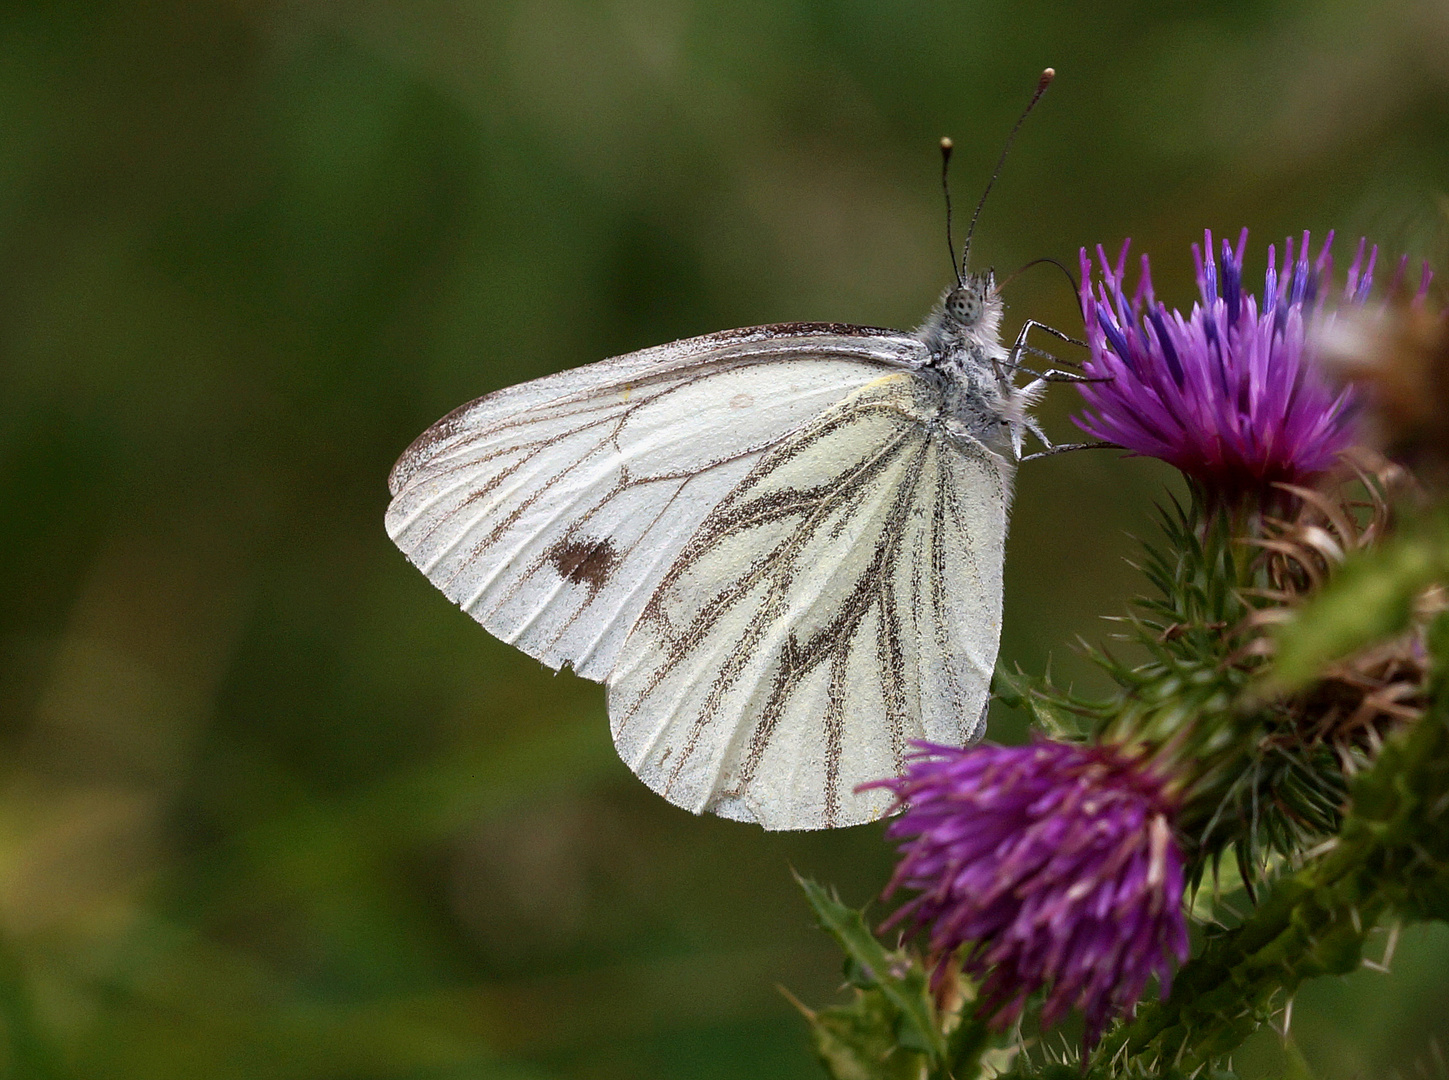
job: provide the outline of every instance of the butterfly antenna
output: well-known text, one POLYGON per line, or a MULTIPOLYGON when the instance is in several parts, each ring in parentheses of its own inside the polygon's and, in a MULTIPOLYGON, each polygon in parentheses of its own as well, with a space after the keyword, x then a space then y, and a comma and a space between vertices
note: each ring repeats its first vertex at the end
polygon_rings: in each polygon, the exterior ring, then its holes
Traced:
POLYGON ((1079 295, 1079 288, 1076 277, 1069 268, 1055 258, 1049 257, 1040 257, 1031 260, 1010 274, 999 286, 999 291, 1004 291, 1010 283, 1023 273, 1037 265, 1048 264, 1055 266, 1062 271, 1071 284, 1074 296, 1079 295))
POLYGON ((963 272, 968 262, 971 243, 978 218, 988 196, 998 176, 1015 138, 1023 124, 1054 78, 1055 70, 1047 67, 1041 74, 1034 94, 1009 134, 993 172, 973 213, 962 253, 961 265, 963 272))
POLYGON ((942 163, 941 179, 945 199, 946 219, 946 235, 952 267, 958 284, 962 281, 961 268, 957 265, 954 243, 952 237, 952 209, 949 185, 949 166, 954 146, 950 137, 941 137, 940 148, 942 163))

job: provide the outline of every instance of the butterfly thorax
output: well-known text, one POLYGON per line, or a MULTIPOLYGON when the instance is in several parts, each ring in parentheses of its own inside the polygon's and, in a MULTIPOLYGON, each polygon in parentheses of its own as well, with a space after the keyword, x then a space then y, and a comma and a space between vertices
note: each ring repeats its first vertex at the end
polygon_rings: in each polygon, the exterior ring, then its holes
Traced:
POLYGON ((1025 412, 1035 395, 1014 386, 1008 353, 999 340, 1004 307, 991 272, 982 275, 968 274, 943 293, 939 302, 915 334, 928 349, 927 367, 940 374, 943 393, 943 412, 953 430, 970 436, 1006 457, 1018 457, 1025 412))

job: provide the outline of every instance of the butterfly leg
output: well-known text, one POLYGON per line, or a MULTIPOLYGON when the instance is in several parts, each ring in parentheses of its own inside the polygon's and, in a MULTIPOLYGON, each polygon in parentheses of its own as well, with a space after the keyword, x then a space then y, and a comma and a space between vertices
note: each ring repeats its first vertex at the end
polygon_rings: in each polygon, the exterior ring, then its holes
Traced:
POLYGON ((1067 343, 1084 348, 1088 347, 1087 342, 1072 337, 1046 324, 1032 319, 1027 319, 1018 335, 1016 347, 1025 347, 1025 340, 1029 331, 1033 329, 1038 329, 1067 343))
MULTIPOLYGON (((1110 448, 1123 449, 1119 445, 1111 442, 1103 441, 1056 444, 1051 441, 1035 418, 1024 414, 1022 420, 1013 433, 1017 462, 1023 462, 1067 452, 1085 449, 1105 449, 1110 448), (1022 456, 1021 450, 1021 438, 1023 431, 1029 431, 1040 442, 1044 449, 1038 452, 1022 456)), ((1028 389, 1040 386, 1044 380, 1040 378, 1029 385, 1028 389)))
MULTIPOLYGON (((1078 373, 1049 368, 1042 372, 1019 363, 1012 364, 1008 361, 1003 363, 1003 367, 1034 376, 1036 380, 1047 382, 1063 382, 1079 384, 1111 381, 1112 376, 1090 377, 1078 373)), ((1049 359, 1057 360, 1058 358, 1045 353, 1040 353, 1049 359)), ((1039 353, 1040 350, 1031 349, 1032 353, 1039 353)))
POLYGON ((1021 460, 1024 436, 1027 431, 1031 431, 1041 438, 1040 429, 1028 411, 1037 401, 1044 391, 1048 381, 1045 376, 1041 376, 1022 387, 1014 387, 1008 381, 1003 387, 1010 402, 1010 414, 1015 418, 1010 421, 1010 431, 1013 454, 1016 460, 1021 460))
POLYGON ((1034 423, 1031 426, 1034 433, 1048 448, 1017 458, 1020 463, 1074 451, 1090 449, 1127 449, 1118 444, 1107 441, 1055 444, 1048 442, 1034 423))
POLYGON ((1030 345, 1026 340, 1033 329, 1040 330, 1070 344, 1086 347, 1086 344, 1044 323, 1029 319, 1024 323, 1008 353, 1004 366, 1009 371, 1021 371, 1050 382, 1076 382, 1093 381, 1089 377, 1051 367, 1045 372, 1038 372, 1021 364, 1021 358, 1026 355, 1040 356, 1056 364, 1072 364, 1047 351, 1030 345))
POLYGON ((1091 383, 1108 380, 1051 368, 1041 373, 1025 367, 1020 361, 1023 355, 1041 355, 1055 362, 1063 362, 1053 355, 1028 344, 1027 337, 1034 328, 1071 344, 1087 348, 1087 344, 1043 323, 1029 319, 1023 324, 1008 354, 1006 365, 1012 370, 1019 370, 1034 376, 1033 380, 1018 391, 1023 409, 1021 422, 1013 425, 1012 436, 1013 449, 1018 463, 1076 450, 1098 448, 1122 448, 1111 442, 1091 442, 1054 444, 1045 433, 1037 420, 1025 411, 1049 382, 1091 383), (1027 431, 1040 442, 1044 450, 1023 456, 1022 444, 1027 431))

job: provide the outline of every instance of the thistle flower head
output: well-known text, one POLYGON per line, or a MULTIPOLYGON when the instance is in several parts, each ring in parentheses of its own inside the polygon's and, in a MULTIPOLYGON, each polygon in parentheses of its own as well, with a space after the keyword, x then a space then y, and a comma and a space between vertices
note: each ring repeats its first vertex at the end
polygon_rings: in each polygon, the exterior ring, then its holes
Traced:
POLYGON ((1188 944, 1183 909, 1183 858, 1170 826, 1174 803, 1146 760, 1115 746, 1081 746, 1039 739, 1027 746, 956 749, 920 743, 903 776, 883 783, 907 809, 887 829, 900 842, 901 860, 887 892, 906 887, 919 893, 893 914, 887 924, 926 930, 938 977, 961 946, 964 970, 982 980, 980 1011, 999 1030, 1018 1019, 1030 994, 1046 988, 1042 1024, 1053 1025, 1075 1006, 1086 1016, 1085 1046, 1092 1047, 1115 1015, 1130 1013, 1154 974, 1166 992, 1174 959, 1185 960, 1188 944))
MULTIPOLYGON (((1267 496, 1275 482, 1301 484, 1330 467, 1352 440, 1353 390, 1333 390, 1320 374, 1304 328, 1322 301, 1322 289, 1331 274, 1331 233, 1316 258, 1310 258, 1310 236, 1305 232, 1296 250, 1292 239, 1286 240, 1281 274, 1271 245, 1262 300, 1242 290, 1242 262, 1248 232, 1244 229, 1236 250, 1224 239, 1217 264, 1211 232, 1200 247, 1193 245, 1200 299, 1186 316, 1156 300, 1145 254, 1136 288, 1128 293, 1125 281, 1127 242, 1113 264, 1098 247, 1100 281, 1093 281, 1091 260, 1082 249, 1082 300, 1090 356, 1083 369, 1094 381, 1079 385, 1088 409, 1076 423, 1093 436, 1171 463, 1213 496, 1234 500, 1245 495, 1267 496)), ((1377 248, 1367 255, 1362 242, 1347 277, 1345 303, 1361 305, 1368 298, 1377 248)))

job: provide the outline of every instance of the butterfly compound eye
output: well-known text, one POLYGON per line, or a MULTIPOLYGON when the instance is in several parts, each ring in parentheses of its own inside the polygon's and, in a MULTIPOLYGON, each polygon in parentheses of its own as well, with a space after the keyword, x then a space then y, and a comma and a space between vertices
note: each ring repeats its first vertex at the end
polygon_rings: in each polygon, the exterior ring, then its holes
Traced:
POLYGON ((965 288, 958 288, 951 291, 947 297, 945 305, 947 312, 954 321, 967 326, 975 324, 981 318, 983 305, 980 296, 975 292, 965 288))

